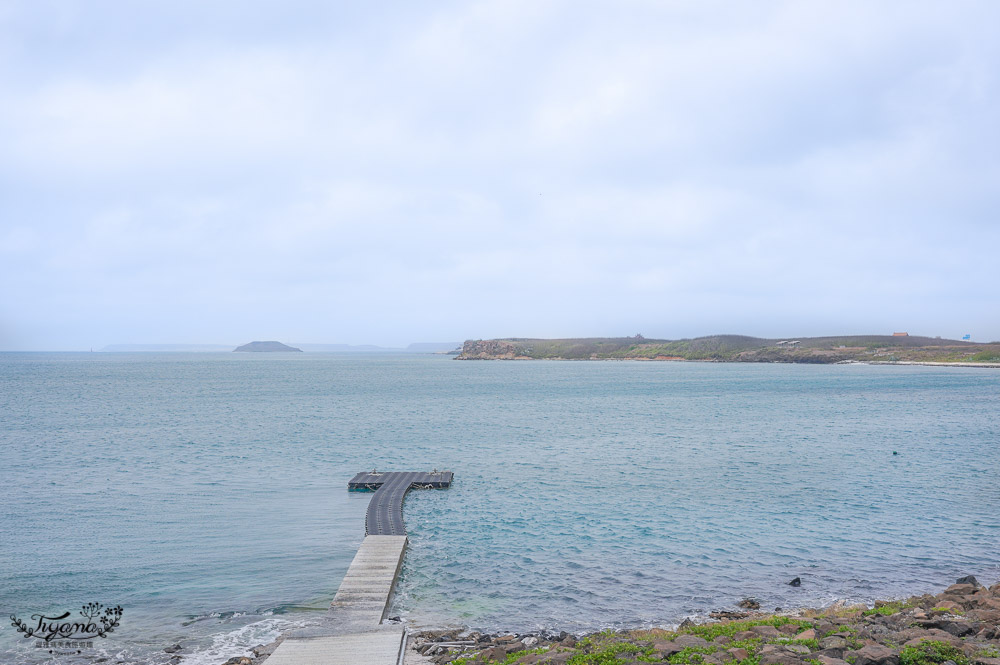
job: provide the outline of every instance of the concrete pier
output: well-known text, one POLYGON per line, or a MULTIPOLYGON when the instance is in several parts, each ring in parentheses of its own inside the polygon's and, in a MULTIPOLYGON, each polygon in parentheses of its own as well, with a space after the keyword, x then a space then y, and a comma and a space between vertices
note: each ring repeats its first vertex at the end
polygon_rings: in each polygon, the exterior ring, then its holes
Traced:
POLYGON ((365 537, 345 576, 331 605, 330 611, 342 625, 365 628, 382 623, 402 564, 407 542, 406 536, 394 536, 370 535, 365 537))
POLYGON ((323 621, 319 626, 291 633, 266 660, 266 665, 399 665, 407 641, 403 626, 383 624, 401 567, 407 543, 402 521, 402 505, 405 494, 410 488, 445 488, 451 486, 452 472, 417 473, 411 472, 378 473, 359 473, 349 484, 349 489, 377 489, 369 505, 366 521, 367 534, 353 560, 323 621))
POLYGON ((287 638, 267 660, 266 665, 399 665, 405 644, 405 630, 401 627, 389 630, 366 632, 357 632, 314 637, 301 637, 287 638))

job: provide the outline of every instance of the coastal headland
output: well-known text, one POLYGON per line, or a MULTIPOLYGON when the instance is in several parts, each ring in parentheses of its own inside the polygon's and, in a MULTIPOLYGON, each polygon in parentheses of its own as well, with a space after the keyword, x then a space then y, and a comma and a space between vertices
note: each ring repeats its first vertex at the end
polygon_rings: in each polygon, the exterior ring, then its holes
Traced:
POLYGON ((961 366, 1000 367, 1000 342, 983 343, 906 335, 879 335, 775 338, 771 339, 737 335, 719 335, 677 340, 648 339, 638 335, 633 337, 544 339, 514 338, 465 341, 457 360, 529 360, 534 359, 587 360, 687 361, 827 364, 860 362, 868 363, 937 364, 961 366))

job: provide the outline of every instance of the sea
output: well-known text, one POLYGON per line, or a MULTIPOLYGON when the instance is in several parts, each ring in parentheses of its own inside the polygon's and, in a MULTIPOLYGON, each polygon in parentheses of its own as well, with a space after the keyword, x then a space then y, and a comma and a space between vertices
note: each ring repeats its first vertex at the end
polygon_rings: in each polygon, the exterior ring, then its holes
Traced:
POLYGON ((1000 370, 914 366, 743 364, 685 362, 461 361, 441 355, 166 353, 0 353, 0 613, 0 664, 45 662, 167 664, 174 644, 184 665, 220 665, 291 628, 309 626, 326 610, 363 536, 369 493, 348 492, 347 481, 359 471, 452 470, 456 478, 450 490, 411 490, 404 511, 410 544, 390 613, 414 627, 462 626, 484 631, 548 629, 581 632, 609 628, 672 625, 755 597, 767 611, 934 593, 967 573, 990 585, 1000 577, 1000 370), (94 603, 123 609, 118 623, 105 637, 59 649, 24 636, 14 624, 32 626, 38 616, 78 615, 94 603))

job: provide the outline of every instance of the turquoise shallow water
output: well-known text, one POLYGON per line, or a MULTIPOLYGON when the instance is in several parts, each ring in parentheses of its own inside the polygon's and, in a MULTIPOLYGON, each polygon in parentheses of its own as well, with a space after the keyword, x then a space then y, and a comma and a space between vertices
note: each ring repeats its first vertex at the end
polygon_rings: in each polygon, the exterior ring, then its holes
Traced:
MULTIPOLYGON (((416 624, 460 623, 483 629, 544 627, 572 630, 676 621, 757 596, 768 609, 890 596, 935 589, 966 573, 990 582, 1000 579, 1000 372, 962 368, 591 362, 459 362, 441 356, 176 354, 0 354, 0 610, 6 615, 73 609, 92 600, 125 607, 121 628, 87 655, 141 663, 166 662, 165 645, 181 642, 186 663, 220 663, 292 626, 306 624, 327 606, 363 535, 367 495, 346 492, 346 481, 359 470, 452 469, 457 481, 451 490, 411 492, 404 510, 411 542, 393 612, 416 624), (804 579, 799 589, 784 584, 795 575, 804 579)), ((6 625, 0 631, 0 663, 39 662, 49 657, 6 625)))

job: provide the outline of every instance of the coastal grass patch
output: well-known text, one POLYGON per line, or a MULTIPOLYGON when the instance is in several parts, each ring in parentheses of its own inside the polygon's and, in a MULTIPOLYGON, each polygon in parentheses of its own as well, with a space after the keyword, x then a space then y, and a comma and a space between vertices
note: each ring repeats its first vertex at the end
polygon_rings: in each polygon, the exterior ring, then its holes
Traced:
POLYGON ((972 362, 1000 363, 1000 350, 994 349, 986 350, 972 355, 966 358, 965 360, 972 362))
POLYGON ((900 654, 900 665, 940 665, 947 661, 951 661, 958 665, 969 665, 969 660, 961 649, 949 643, 935 640, 924 640, 917 645, 903 648, 900 654))
POLYGON ((778 627, 790 624, 798 625, 801 631, 812 626, 812 622, 807 620, 795 619, 783 616, 771 616, 766 618, 698 625, 688 627, 678 632, 699 636, 710 642, 720 636, 732 637, 738 632, 745 631, 756 626, 769 626, 778 627))
POLYGON ((862 616, 872 616, 876 615, 885 616, 890 616, 898 613, 906 609, 912 608, 914 605, 901 601, 894 601, 885 603, 866 610, 862 612, 862 616))
POLYGON ((510 654, 502 661, 501 660, 502 665, 511 665, 516 662, 521 658, 528 655, 545 653, 548 649, 547 647, 540 647, 534 649, 517 651, 510 654))
POLYGON ((619 656, 630 656, 630 660, 635 659, 645 662, 662 662, 653 646, 637 644, 627 640, 649 639, 654 635, 658 640, 669 631, 654 630, 619 633, 609 629, 585 637, 577 642, 574 648, 577 652, 568 659, 567 665, 617 665, 627 662, 619 656))
POLYGON ((964 615, 964 611, 956 608, 936 607, 932 607, 931 611, 948 613, 953 615, 960 616, 964 615))
POLYGON ((867 606, 863 604, 848 606, 825 611, 825 616, 833 616, 839 618, 855 618, 861 616, 863 612, 868 610, 867 606))
POLYGON ((548 647, 540 647, 535 649, 515 651, 509 654, 501 661, 487 661, 480 658, 481 654, 465 657, 461 657, 451 661, 451 665, 473 665, 477 663, 481 663, 490 662, 496 665, 512 665, 525 656, 532 654, 540 654, 548 651, 548 647))
POLYGON ((587 636, 578 641, 576 647, 580 649, 586 649, 593 648, 616 638, 618 635, 613 629, 606 629, 605 630, 587 636))
POLYGON ((627 654, 639 657, 645 656, 650 658, 654 653, 653 647, 645 647, 629 642, 618 641, 607 643, 600 643, 590 646, 591 651, 573 655, 567 661, 567 665, 620 665, 626 662, 618 656, 627 654))
POLYGON ((668 658, 667 662, 673 665, 697 665, 703 662, 705 655, 713 654, 723 650, 736 649, 742 648, 748 652, 748 658, 730 661, 727 665, 759 665, 760 659, 760 650, 766 642, 762 637, 740 640, 732 640, 724 645, 711 644, 697 647, 688 647, 668 658))
POLYGON ((655 641, 659 640, 666 641, 672 640, 678 634, 674 631, 661 628, 650 628, 648 629, 638 629, 625 632, 624 635, 630 639, 649 641, 655 641))
POLYGON ((756 653, 751 653, 747 658, 738 660, 731 661, 726 665, 760 665, 761 656, 756 653))
POLYGON ((725 645, 725 648, 730 649, 735 649, 740 648, 744 649, 751 655, 758 653, 765 642, 762 638, 749 638, 751 639, 739 640, 732 640, 725 645))
POLYGON ((721 649, 718 645, 708 645, 704 646, 698 646, 686 647, 668 658, 668 662, 674 665, 698 665, 704 661, 704 656, 715 653, 721 649))

